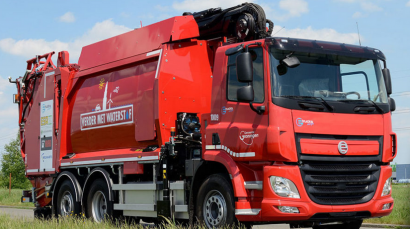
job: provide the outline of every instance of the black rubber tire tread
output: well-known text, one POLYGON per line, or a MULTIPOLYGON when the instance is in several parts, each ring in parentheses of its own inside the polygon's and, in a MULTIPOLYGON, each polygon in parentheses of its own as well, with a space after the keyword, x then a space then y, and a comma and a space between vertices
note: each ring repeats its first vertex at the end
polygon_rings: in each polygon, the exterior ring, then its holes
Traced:
POLYGON ((196 216, 200 224, 206 226, 203 216, 203 205, 204 199, 208 192, 212 190, 218 190, 223 196, 226 202, 227 212, 226 225, 223 225, 223 227, 233 227, 237 225, 237 220, 235 217, 235 208, 234 195, 231 183, 227 179, 223 174, 213 174, 206 178, 199 189, 196 201, 196 216))
POLYGON ((67 180, 63 181, 58 190, 58 192, 56 206, 55 212, 57 218, 60 214, 61 215, 60 209, 60 205, 62 196, 65 191, 69 191, 72 197, 73 197, 74 205, 74 209, 72 213, 73 216, 80 216, 81 210, 81 203, 76 199, 76 195, 74 187, 71 181, 70 180, 67 180))
POLYGON ((92 219, 92 199, 94 195, 97 191, 102 191, 106 199, 107 203, 107 216, 106 220, 110 220, 114 219, 113 201, 109 201, 109 193, 108 186, 105 180, 100 178, 94 181, 91 185, 91 186, 87 195, 86 204, 86 209, 87 217, 92 219))
POLYGON ((316 229, 358 229, 361 227, 363 220, 357 220, 355 221, 345 222, 341 224, 322 225, 315 225, 311 228, 316 229))

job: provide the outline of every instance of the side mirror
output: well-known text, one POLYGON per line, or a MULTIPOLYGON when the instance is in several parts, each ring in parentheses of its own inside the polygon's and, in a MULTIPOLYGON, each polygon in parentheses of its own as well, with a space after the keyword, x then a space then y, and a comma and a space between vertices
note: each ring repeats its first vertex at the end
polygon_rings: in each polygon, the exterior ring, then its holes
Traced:
POLYGON ((254 99, 254 93, 253 86, 251 85, 247 85, 242 87, 237 90, 237 100, 240 102, 252 102, 254 99))
POLYGON ((286 58, 281 61, 286 65, 286 66, 290 68, 294 68, 300 65, 300 62, 298 58, 294 56, 287 56, 286 58))
POLYGON ((393 98, 389 97, 388 101, 390 106, 390 111, 392 112, 396 110, 396 106, 395 101, 393 98))
POLYGON ((392 94, 392 88, 390 72, 388 68, 384 68, 382 71, 386 87, 387 93, 388 95, 392 94))
POLYGON ((249 51, 248 53, 246 50, 246 52, 239 54, 236 58, 236 63, 237 77, 239 82, 248 83, 254 82, 253 81, 253 67, 252 56, 249 51))

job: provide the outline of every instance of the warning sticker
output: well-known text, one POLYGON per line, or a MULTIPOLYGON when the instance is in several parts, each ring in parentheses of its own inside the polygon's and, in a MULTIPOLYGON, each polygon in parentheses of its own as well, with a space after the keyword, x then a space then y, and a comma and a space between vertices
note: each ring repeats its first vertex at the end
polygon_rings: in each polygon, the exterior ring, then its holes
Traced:
POLYGON ((53 169, 53 157, 52 153, 53 147, 52 141, 53 127, 53 100, 49 100, 47 101, 41 102, 40 107, 40 171, 49 171, 53 169))

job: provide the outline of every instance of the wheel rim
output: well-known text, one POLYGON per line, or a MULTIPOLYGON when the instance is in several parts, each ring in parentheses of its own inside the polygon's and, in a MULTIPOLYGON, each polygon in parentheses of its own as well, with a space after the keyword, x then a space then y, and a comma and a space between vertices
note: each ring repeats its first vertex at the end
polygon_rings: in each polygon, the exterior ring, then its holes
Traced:
POLYGON ((103 221, 104 218, 107 212, 107 202, 104 193, 101 191, 97 191, 94 195, 92 199, 92 214, 95 221, 99 222, 103 221))
POLYGON ((220 192, 216 190, 211 190, 213 191, 208 192, 204 200, 203 209, 203 216, 206 226, 209 228, 217 227, 222 226, 225 224, 227 216, 227 207, 226 202, 223 196, 220 192))
POLYGON ((74 209, 73 210, 74 204, 73 197, 69 191, 65 191, 62 196, 60 203, 60 214, 63 216, 67 216, 73 213, 74 209))

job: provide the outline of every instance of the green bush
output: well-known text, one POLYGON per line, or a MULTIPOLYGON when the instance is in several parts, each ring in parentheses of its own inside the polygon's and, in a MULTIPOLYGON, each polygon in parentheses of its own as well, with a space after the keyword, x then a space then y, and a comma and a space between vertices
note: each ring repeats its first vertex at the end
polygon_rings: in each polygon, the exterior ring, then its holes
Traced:
POLYGON ((5 145, 4 150, 5 151, 2 156, 1 164, 0 179, 0 187, 4 187, 9 188, 9 178, 11 172, 11 178, 12 189, 26 189, 31 187, 31 183, 29 181, 25 176, 25 165, 21 155, 20 148, 20 141, 18 135, 17 138, 9 143, 5 145))

